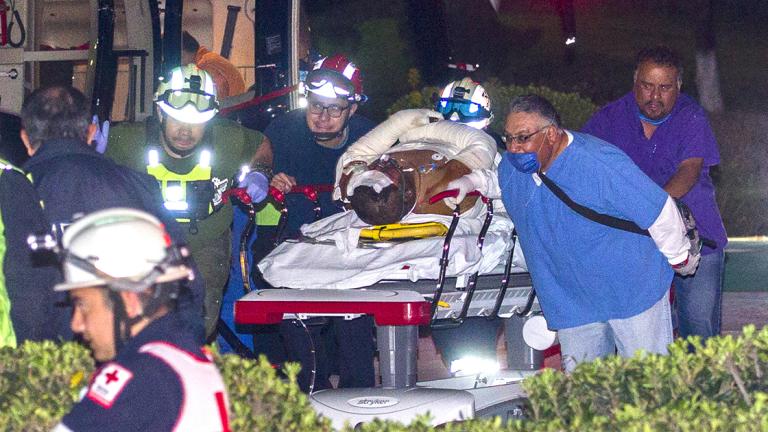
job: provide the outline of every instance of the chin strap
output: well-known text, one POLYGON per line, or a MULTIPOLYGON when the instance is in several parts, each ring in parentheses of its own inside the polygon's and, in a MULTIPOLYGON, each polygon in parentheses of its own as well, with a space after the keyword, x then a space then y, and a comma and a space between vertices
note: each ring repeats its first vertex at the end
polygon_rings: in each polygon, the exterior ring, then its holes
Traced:
POLYGON ((128 319, 125 304, 122 299, 119 292, 108 290, 108 294, 113 306, 113 327, 115 353, 119 353, 130 338, 130 328, 142 318, 140 316, 130 320, 128 319))
POLYGON ((348 132, 349 131, 348 126, 350 116, 347 116, 346 120, 338 132, 326 133, 313 133, 315 140, 319 142, 323 142, 330 141, 344 135, 344 138, 339 144, 336 148, 342 147, 346 144, 349 135, 348 132))

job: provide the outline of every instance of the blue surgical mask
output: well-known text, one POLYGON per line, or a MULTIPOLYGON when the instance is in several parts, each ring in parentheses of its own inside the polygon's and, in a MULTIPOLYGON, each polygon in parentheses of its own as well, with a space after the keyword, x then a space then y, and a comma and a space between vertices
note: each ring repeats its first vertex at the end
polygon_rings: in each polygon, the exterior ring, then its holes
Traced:
POLYGON ((541 167, 535 152, 523 153, 518 153, 506 152, 505 155, 514 168, 523 173, 530 174, 537 172, 541 167))

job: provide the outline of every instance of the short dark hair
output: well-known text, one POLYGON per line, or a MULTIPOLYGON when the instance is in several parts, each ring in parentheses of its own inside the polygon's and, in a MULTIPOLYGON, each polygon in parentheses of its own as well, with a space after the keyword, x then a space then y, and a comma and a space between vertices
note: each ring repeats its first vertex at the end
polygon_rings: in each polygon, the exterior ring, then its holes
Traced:
POLYGON ((22 126, 29 138, 31 147, 36 150, 44 141, 55 139, 75 139, 85 142, 87 138, 90 119, 90 108, 87 100, 83 93, 70 86, 56 85, 37 89, 24 101, 21 112, 22 126))
POLYGON ((195 53, 199 50, 200 46, 199 42, 186 30, 182 34, 182 49, 184 52, 195 53))
POLYGON ((537 114, 545 119, 557 128, 561 128, 561 122, 560 115, 551 103, 545 98, 536 94, 529 94, 516 97, 510 102, 508 113, 530 113, 537 114))
POLYGON ((647 47, 640 50, 637 55, 636 60, 635 71, 639 68, 642 63, 649 61, 658 65, 669 67, 673 67, 677 70, 679 79, 682 79, 683 69, 682 62, 678 54, 671 48, 665 45, 655 45, 657 46, 647 47))

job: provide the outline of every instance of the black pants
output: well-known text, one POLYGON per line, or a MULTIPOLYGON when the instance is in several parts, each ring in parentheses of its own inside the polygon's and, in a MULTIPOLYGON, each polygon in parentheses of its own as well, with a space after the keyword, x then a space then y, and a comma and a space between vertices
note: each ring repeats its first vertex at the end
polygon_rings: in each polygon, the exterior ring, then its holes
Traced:
POLYGON ((304 320, 310 335, 298 321, 284 321, 280 326, 280 333, 283 340, 287 361, 299 362, 302 367, 298 377, 298 383, 302 391, 308 392, 311 383, 313 364, 316 368, 314 391, 332 387, 329 379, 335 362, 338 366, 339 379, 339 388, 350 388, 371 387, 375 385, 374 367, 373 363, 375 348, 373 333, 373 317, 365 316, 352 320, 345 320, 341 318, 327 318, 304 320), (334 349, 337 356, 337 362, 332 361, 334 349), (313 343, 315 352, 313 357, 312 350, 313 343), (311 334, 312 344, 308 338, 311 334))

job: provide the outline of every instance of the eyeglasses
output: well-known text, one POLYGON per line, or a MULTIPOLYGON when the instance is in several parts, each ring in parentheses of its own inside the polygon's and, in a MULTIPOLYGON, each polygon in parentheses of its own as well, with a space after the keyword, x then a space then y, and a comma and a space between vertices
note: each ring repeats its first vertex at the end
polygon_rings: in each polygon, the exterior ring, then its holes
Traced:
POLYGON ((529 134, 512 135, 506 132, 501 136, 503 143, 508 144, 517 143, 522 145, 530 141, 533 137, 535 135, 549 127, 553 124, 548 124, 529 134))
POLYGON ((317 115, 321 115, 325 110, 331 118, 337 118, 341 117, 342 113, 348 109, 351 105, 342 106, 333 104, 331 105, 324 105, 318 102, 311 102, 309 105, 309 109, 310 113, 317 115))

